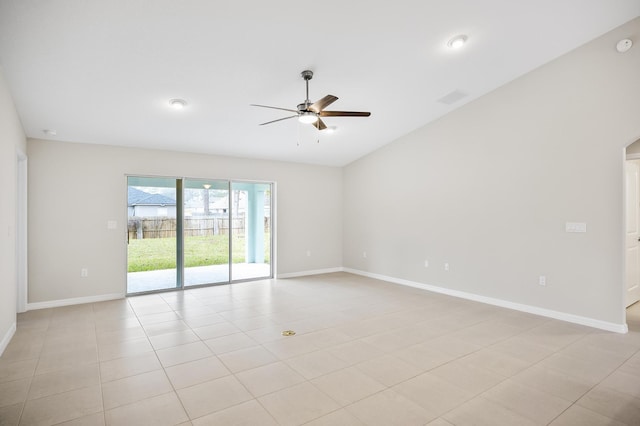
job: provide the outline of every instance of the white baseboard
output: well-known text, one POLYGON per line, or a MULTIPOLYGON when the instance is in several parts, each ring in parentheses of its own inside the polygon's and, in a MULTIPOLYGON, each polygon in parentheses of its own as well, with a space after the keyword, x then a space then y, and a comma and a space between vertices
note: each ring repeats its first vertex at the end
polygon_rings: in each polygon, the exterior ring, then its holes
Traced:
POLYGON ((337 267, 335 268, 330 268, 314 270, 302 271, 289 273, 277 274, 276 279, 292 278, 304 276, 317 275, 330 273, 341 272, 345 269, 341 267, 337 267))
POLYGON ((16 331, 16 322, 14 322, 7 331, 0 342, 0 355, 1 357, 6 348, 14 335, 16 331))
POLYGON ((93 296, 75 298, 31 303, 27 303, 27 311, 40 309, 51 308, 73 305, 106 301, 120 299, 126 296, 122 293, 118 293, 114 294, 109 294, 93 296))
POLYGON ((474 301, 538 315, 609 331, 620 333, 628 333, 628 328, 627 324, 621 324, 613 323, 542 308, 474 294, 470 293, 402 279, 382 275, 349 268, 343 268, 343 271, 355 274, 393 283, 412 287, 474 301))
MULTIPOLYGON (((277 274, 276 278, 281 279, 340 272, 346 272, 388 282, 412 287, 460 298, 533 314, 618 333, 628 333, 628 324, 619 324, 542 308, 474 294, 470 293, 412 281, 344 267, 336 267, 323 269, 302 271, 289 273, 277 274)), ((126 296, 122 293, 95 296, 31 303, 27 303, 27 310, 33 310, 120 299, 126 296)), ((0 342, 0 355, 4 350, 15 332, 16 328, 15 322, 12 327, 0 342)))

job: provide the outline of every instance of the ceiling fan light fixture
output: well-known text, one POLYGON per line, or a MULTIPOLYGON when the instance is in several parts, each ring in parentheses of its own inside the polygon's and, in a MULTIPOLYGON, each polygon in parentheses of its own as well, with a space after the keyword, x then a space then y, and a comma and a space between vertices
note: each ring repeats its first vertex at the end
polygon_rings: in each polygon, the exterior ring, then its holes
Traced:
POLYGON ((318 115, 312 112, 308 111, 307 112, 303 112, 299 115, 298 120, 301 123, 307 124, 311 124, 315 123, 318 119, 318 115))
POLYGON ((452 38, 447 42, 447 46, 452 49, 460 49, 466 43, 468 39, 467 35, 462 34, 456 36, 452 38))

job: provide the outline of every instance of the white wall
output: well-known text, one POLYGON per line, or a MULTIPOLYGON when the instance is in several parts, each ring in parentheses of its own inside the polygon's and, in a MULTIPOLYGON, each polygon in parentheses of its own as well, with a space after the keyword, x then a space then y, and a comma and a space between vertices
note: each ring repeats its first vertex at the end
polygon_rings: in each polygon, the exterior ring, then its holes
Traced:
POLYGON ((124 294, 126 282, 126 239, 127 201, 126 174, 268 181, 276 181, 276 201, 277 275, 341 267, 342 170, 337 168, 194 154, 29 139, 29 304, 38 303, 119 294, 124 294), (118 220, 118 230, 107 230, 107 220, 118 220), (80 270, 88 267, 89 276, 81 279, 80 270), (312 256, 307 258, 306 251, 311 250, 312 256))
POLYGON ((613 31, 347 166, 344 172, 344 213, 343 264, 347 268, 560 312, 618 325, 625 324, 623 304, 623 148, 640 137, 640 18, 613 31), (625 54, 616 53, 615 44, 622 38, 632 38, 637 45, 625 54), (565 222, 587 222, 588 233, 565 233, 565 222), (538 286, 539 275, 546 275, 547 287, 538 286), (450 272, 443 271, 444 262, 450 263, 450 272))
POLYGON ((17 156, 18 152, 26 153, 26 139, 1 69, 0 70, 0 181, 3 185, 0 185, 0 356, 4 350, 15 330, 16 320, 17 287, 16 266, 16 220, 17 156))

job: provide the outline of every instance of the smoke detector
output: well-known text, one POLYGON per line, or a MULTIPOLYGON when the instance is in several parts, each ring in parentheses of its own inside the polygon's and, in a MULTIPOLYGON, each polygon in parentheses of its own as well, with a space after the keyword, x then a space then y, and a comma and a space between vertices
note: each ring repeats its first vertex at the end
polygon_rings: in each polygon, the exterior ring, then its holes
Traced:
POLYGON ((631 39, 623 39, 618 42, 616 46, 616 50, 620 53, 624 53, 626 52, 632 47, 633 43, 631 39))

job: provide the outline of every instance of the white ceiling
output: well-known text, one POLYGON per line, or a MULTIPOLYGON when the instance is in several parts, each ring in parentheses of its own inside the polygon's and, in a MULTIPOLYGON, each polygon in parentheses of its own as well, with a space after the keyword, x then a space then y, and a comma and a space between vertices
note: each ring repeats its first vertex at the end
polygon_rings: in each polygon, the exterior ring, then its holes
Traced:
POLYGON ((175 150, 342 166, 640 15, 640 0, 468 0, 446 1, 420 0, 325 0, 321 1, 265 0, 228 1, 178 0, 0 0, 0 62, 28 137, 80 142, 175 150), (326 125, 339 128, 333 135, 319 134, 309 125, 302 125, 293 119, 261 127, 257 124, 289 115, 285 112, 251 107, 252 102, 294 109, 305 97, 304 82, 298 74, 306 68, 316 72, 309 89, 312 102, 330 93, 341 98, 327 109, 372 111, 370 118, 325 118, 326 125), (465 48, 453 52, 445 43, 456 34, 466 34, 469 38, 465 48), (456 89, 469 95, 450 106, 436 101, 456 89), (167 107, 170 98, 184 98, 189 106, 180 112, 167 107), (57 136, 45 136, 42 129, 56 129, 57 136))

